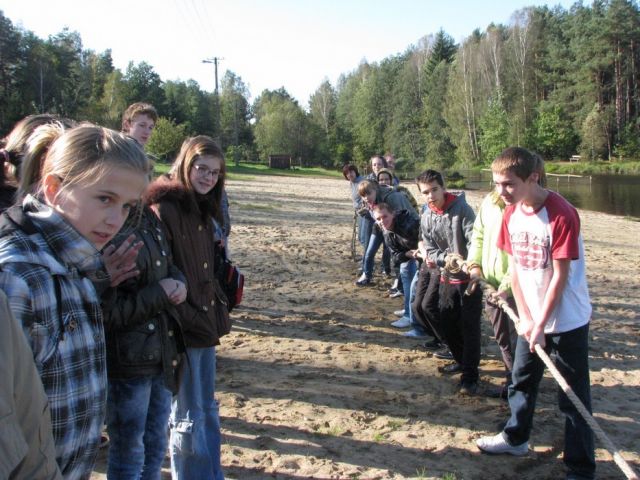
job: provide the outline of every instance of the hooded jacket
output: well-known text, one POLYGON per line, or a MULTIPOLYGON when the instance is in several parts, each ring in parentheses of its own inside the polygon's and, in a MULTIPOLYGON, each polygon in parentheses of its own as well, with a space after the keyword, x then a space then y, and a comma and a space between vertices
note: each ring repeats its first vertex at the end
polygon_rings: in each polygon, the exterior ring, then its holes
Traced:
MULTIPOLYGON (((472 208, 466 201, 464 192, 460 192, 445 208, 443 212, 439 213, 429 209, 425 210, 421 218, 421 236, 429 258, 436 263, 438 267, 444 267, 447 254, 453 253, 461 255, 466 260, 471 241, 475 214, 472 208)), ((463 279, 468 276, 464 273, 451 276, 451 278, 463 279)))
POLYGON ((473 227, 473 236, 467 259, 469 263, 475 263, 481 266, 485 279, 497 290, 510 292, 510 282, 508 253, 496 247, 498 237, 500 233, 505 205, 495 191, 485 197, 478 211, 473 227))
POLYGON ((384 240, 385 245, 389 248, 395 267, 410 260, 405 254, 408 251, 417 249, 418 245, 420 228, 420 221, 415 215, 411 214, 406 210, 394 213, 393 225, 391 230, 383 230, 384 240))
POLYGON ((218 299, 214 283, 214 232, 213 217, 207 211, 207 205, 199 205, 197 196, 178 182, 164 176, 157 179, 149 188, 147 195, 147 202, 153 209, 164 224, 172 252, 174 264, 185 276, 187 281, 187 300, 176 307, 182 328, 185 343, 187 347, 202 348, 219 345, 219 338, 215 308, 218 299))
POLYGON ((390 187, 383 185, 379 185, 377 188, 377 192, 375 202, 376 204, 385 203, 389 205, 395 213, 404 210, 405 210, 412 216, 417 218, 418 214, 416 210, 409 201, 406 195, 398 191, 394 187, 390 187))

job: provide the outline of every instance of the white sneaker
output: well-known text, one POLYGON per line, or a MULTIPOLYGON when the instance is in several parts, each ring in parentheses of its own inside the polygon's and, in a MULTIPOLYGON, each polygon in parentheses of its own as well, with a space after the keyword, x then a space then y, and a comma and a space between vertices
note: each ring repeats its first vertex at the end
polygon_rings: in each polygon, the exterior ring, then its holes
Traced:
POLYGON ((403 317, 396 321, 390 324, 394 327, 397 328, 405 328, 410 326, 411 324, 411 320, 407 317, 403 317))
POLYGON ((411 338, 423 339, 427 337, 426 333, 422 333, 417 330, 413 327, 412 329, 408 331, 403 333, 403 336, 411 338))
POLYGON ((404 309, 400 309, 393 312, 393 314, 399 317, 403 317, 405 312, 404 309))
POLYGON ((371 279, 368 277, 363 273, 359 278, 359 279, 355 281, 355 285, 360 287, 367 286, 371 284, 371 279))
POLYGON ((503 432, 502 432, 494 436, 486 437, 482 437, 477 440, 476 443, 479 449, 484 452, 491 454, 508 454, 516 456, 523 456, 527 454, 529 446, 528 442, 515 446, 510 445, 507 441, 503 432))

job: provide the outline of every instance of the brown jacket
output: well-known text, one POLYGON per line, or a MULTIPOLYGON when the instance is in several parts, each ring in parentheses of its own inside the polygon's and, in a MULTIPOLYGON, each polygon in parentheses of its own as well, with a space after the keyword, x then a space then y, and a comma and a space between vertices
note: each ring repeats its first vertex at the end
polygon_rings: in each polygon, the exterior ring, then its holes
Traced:
POLYGON ((187 282, 187 300, 176 307, 180 316, 186 347, 204 348, 219 344, 214 306, 216 301, 214 281, 214 237, 212 216, 208 213, 202 213, 194 194, 186 189, 178 182, 172 181, 166 177, 161 177, 150 186, 147 196, 147 201, 163 222, 172 249, 174 264, 185 275, 187 282))
POLYGON ((56 460, 48 400, 35 364, 32 351, 27 342, 24 332, 10 311, 7 299, 4 293, 0 291, 0 365, 0 478, 9 479, 57 480, 62 478, 56 460))

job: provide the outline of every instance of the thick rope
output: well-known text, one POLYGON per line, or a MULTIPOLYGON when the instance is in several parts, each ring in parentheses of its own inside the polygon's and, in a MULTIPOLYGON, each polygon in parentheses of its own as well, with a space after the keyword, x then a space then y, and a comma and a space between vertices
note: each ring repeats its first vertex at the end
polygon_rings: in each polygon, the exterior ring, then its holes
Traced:
MULTIPOLYGON (((576 408, 583 418, 606 448, 612 455, 615 462, 629 480, 639 480, 638 476, 621 455, 619 451, 608 437, 571 388, 556 367, 549 356, 540 345, 536 344, 535 351, 551 373, 553 377, 576 408)), ((504 299, 497 295, 494 287, 482 278, 475 278, 470 283, 467 290, 470 294, 474 291, 478 284, 481 284, 485 295, 490 296, 507 314, 513 321, 517 328, 520 321, 517 315, 504 299)), ((457 260, 453 262, 456 268, 461 268, 462 263, 457 260)))

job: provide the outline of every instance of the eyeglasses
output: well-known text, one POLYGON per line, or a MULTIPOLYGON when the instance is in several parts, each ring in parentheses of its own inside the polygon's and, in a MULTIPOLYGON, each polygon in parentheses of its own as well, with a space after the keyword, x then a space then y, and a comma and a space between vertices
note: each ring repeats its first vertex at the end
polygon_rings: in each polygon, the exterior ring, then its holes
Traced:
POLYGON ((199 164, 198 164, 193 165, 193 166, 200 177, 205 177, 205 178, 209 176, 216 177, 220 176, 220 171, 219 169, 213 170, 208 168, 207 166, 199 164))

